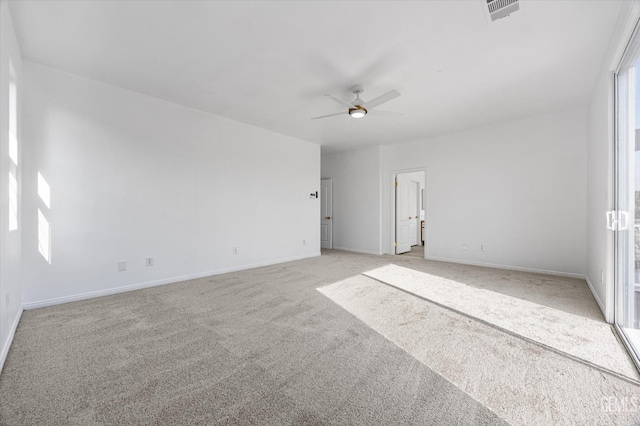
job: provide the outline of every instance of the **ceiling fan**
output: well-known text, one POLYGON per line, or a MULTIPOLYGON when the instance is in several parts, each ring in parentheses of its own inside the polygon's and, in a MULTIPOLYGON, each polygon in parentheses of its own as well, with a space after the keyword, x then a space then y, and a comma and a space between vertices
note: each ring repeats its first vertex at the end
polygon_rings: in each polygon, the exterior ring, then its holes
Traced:
MULTIPOLYGON (((358 84, 351 87, 351 91, 357 96, 352 102, 348 102, 329 94, 325 94, 325 96, 333 100, 342 106, 348 108, 347 114, 354 118, 362 118, 372 109, 401 95, 398 91, 394 90, 377 97, 366 102, 360 99, 360 94, 364 92, 363 85, 358 84)), ((342 115, 346 112, 337 113, 311 118, 314 119, 319 119, 342 115)))

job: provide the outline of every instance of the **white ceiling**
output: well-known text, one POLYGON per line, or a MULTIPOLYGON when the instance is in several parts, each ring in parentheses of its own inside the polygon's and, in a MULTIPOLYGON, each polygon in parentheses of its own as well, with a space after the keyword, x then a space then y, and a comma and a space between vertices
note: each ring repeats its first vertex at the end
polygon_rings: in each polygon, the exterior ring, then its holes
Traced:
POLYGON ((24 58, 94 79, 323 145, 323 153, 371 145, 399 143, 583 105, 587 103, 622 2, 605 0, 569 1, 523 0, 523 10, 489 25, 483 9, 485 0, 447 1, 400 2, 364 1, 345 2, 279 1, 238 2, 200 1, 14 1, 10 5, 24 58), (370 115, 358 120, 343 116, 314 121, 309 118, 342 111, 340 106, 322 95, 327 92, 351 101, 350 85, 363 83, 365 101, 395 88, 403 95, 379 108, 399 112, 401 116, 370 115))

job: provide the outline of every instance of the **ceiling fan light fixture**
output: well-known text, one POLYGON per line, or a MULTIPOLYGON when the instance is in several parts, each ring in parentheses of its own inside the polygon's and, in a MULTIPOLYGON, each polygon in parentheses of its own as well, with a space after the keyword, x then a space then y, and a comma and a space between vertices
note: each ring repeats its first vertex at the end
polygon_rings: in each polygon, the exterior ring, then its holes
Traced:
POLYGON ((349 115, 353 118, 360 118, 364 117, 367 113, 367 110, 363 107, 359 105, 349 109, 349 115))

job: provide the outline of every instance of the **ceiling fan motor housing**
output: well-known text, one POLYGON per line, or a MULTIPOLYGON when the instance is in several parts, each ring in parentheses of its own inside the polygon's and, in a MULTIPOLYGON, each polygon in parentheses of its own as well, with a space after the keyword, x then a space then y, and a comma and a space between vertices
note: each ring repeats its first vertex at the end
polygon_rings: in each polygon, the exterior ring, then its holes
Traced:
POLYGON ((367 110, 363 107, 359 105, 355 105, 355 107, 353 108, 349 108, 349 115, 354 118, 360 118, 367 114, 367 110))

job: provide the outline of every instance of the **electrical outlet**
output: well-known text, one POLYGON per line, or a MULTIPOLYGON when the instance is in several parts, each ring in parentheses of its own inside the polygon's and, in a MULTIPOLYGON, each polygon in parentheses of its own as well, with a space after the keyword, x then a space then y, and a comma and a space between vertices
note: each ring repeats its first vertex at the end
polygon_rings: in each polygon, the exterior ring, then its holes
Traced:
POLYGON ((126 261, 118 261, 117 267, 118 265, 118 270, 119 272, 126 271, 127 266, 126 265, 126 261))
POLYGON ((152 257, 147 257, 146 260, 146 266, 153 266, 154 264, 154 258, 152 257))
POLYGON ((480 251, 483 251, 484 253, 485 249, 485 245, 480 245, 480 251))
POLYGON ((302 240, 302 244, 303 246, 306 245, 306 240, 302 240))
POLYGON ((7 293, 5 295, 5 307, 8 308, 10 304, 10 295, 11 294, 7 293))
POLYGON ((238 255, 239 251, 237 247, 234 247, 232 252, 233 252, 234 255, 238 255))
POLYGON ((468 249, 467 244, 462 244, 462 250, 466 250, 468 249))

